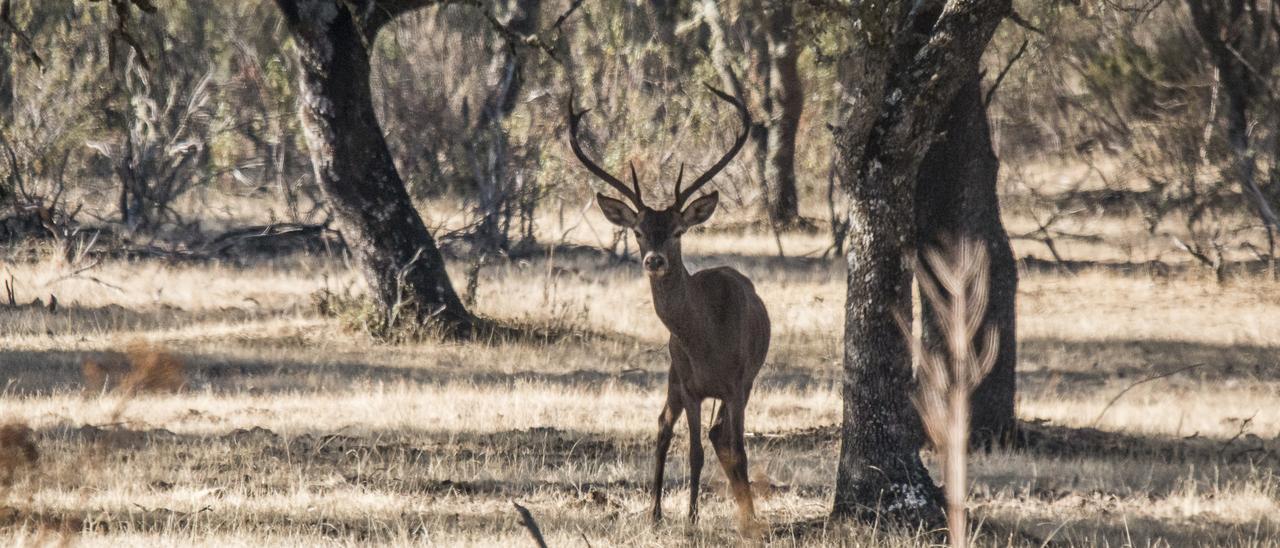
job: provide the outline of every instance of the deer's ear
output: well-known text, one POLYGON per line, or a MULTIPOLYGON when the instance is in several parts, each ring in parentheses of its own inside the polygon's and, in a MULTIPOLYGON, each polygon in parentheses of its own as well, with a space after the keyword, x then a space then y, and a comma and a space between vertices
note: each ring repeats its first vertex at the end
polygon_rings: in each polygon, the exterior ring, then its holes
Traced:
POLYGON ((635 226, 637 217, 637 213, 622 201, 609 197, 601 193, 597 193, 597 200, 598 205, 608 221, 616 225, 626 228, 631 228, 635 226))
POLYGON ((687 206, 681 215, 685 226, 690 227, 707 221, 712 215, 716 209, 718 204, 718 191, 714 191, 697 199, 687 206))

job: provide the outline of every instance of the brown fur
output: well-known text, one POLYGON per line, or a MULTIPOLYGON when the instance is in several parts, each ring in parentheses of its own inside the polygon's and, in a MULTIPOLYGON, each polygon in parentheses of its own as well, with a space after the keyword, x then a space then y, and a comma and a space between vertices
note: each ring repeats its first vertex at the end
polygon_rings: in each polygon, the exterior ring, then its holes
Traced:
POLYGON ((713 193, 698 199, 681 213, 674 207, 658 211, 643 207, 640 212, 631 211, 625 204, 604 196, 597 197, 609 220, 635 230, 650 282, 656 314, 670 332, 669 349, 671 364, 666 402, 660 414, 653 483, 653 518, 660 521, 664 470, 675 422, 686 413, 690 432, 690 521, 696 520, 703 454, 700 436, 702 400, 712 397, 723 402, 708 435, 739 507, 740 520, 746 528, 754 527, 754 504, 748 474, 748 463, 744 441, 744 417, 752 386, 767 354, 772 329, 767 311, 749 278, 729 267, 716 267, 690 274, 683 264, 679 238, 690 225, 706 220, 714 210, 718 195, 713 193))
POLYGON ((723 402, 708 435, 731 486, 744 530, 756 529, 744 436, 744 415, 753 382, 767 355, 771 329, 767 312, 752 283, 743 274, 724 266, 690 274, 683 265, 679 239, 688 228, 707 221, 718 206, 718 191, 684 204, 734 158, 746 141, 752 122, 743 101, 708 86, 713 94, 734 106, 743 125, 731 149, 682 191, 683 164, 675 185, 675 204, 659 211, 645 206, 636 171, 631 167, 632 189, 592 161, 582 150, 577 138, 579 122, 585 111, 575 113, 569 100, 569 136, 571 149, 586 168, 631 201, 635 210, 623 202, 598 193, 597 203, 610 223, 633 230, 640 247, 644 269, 648 273, 656 313, 670 332, 669 347, 671 362, 667 400, 660 414, 653 483, 653 518, 660 521, 664 470, 674 426, 682 413, 687 415, 690 437, 690 521, 696 520, 703 455, 700 412, 703 399, 716 398, 723 402))

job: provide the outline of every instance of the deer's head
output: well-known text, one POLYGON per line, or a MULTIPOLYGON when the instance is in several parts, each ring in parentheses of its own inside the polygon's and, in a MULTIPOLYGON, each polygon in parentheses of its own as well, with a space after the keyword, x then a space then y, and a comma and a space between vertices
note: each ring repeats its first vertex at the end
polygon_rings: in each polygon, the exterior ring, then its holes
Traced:
POLYGON ((690 198, 733 159, 746 141, 751 124, 750 116, 743 102, 711 86, 706 86, 718 97, 734 106, 742 121, 742 130, 728 152, 708 170, 692 182, 687 189, 682 189, 684 167, 682 163, 675 185, 674 203, 665 209, 653 209, 644 203, 641 189, 633 164, 631 168, 632 188, 628 187, 595 163, 582 151, 578 141, 579 120, 587 111, 574 112, 571 97, 569 107, 569 123, 570 145, 575 155, 590 172, 608 184, 630 201, 631 205, 598 192, 597 203, 608 220, 615 225, 633 230, 640 248, 643 266, 649 277, 660 278, 671 272, 671 266, 681 261, 680 238, 687 229, 707 221, 715 211, 718 203, 718 192, 714 191, 689 202, 690 198))

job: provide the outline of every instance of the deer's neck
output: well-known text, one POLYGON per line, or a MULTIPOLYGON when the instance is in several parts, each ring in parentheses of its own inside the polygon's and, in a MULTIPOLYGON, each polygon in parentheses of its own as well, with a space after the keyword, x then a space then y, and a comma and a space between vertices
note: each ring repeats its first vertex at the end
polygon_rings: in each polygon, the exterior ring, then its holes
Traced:
POLYGON ((697 324, 695 306, 691 298, 691 276, 681 261, 677 259, 672 261, 670 273, 660 278, 650 278, 653 301, 656 313, 665 326, 678 338, 685 339, 690 334, 690 330, 697 324))

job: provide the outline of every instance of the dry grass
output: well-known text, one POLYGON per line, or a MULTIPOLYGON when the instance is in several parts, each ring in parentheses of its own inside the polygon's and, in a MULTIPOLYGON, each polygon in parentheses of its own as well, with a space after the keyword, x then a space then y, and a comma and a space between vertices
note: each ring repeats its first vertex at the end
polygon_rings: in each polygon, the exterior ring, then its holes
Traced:
MULTIPOLYGON (((532 545, 511 502, 528 507, 552 546, 707 546, 739 543, 719 469, 708 466, 702 522, 690 528, 678 519, 656 529, 644 519, 654 426, 666 380, 665 343, 644 282, 632 264, 616 265, 587 252, 486 267, 479 284, 476 309, 491 317, 558 327, 574 334, 551 341, 378 344, 313 311, 310 296, 320 289, 363 291, 342 260, 289 257, 243 266, 109 261, 81 274, 55 260, 5 263, 0 277, 16 279, 19 302, 56 293, 61 306, 0 311, 0 373, 7 379, 0 422, 27 426, 22 435, 39 454, 38 467, 15 466, 0 522, 5 544, 30 545, 71 538, 78 545, 309 546, 319 544, 532 545), (86 359, 111 373, 113 352, 125 363, 135 340, 149 345, 118 370, 170 372, 126 395, 119 389, 84 396, 86 359)), ((1020 306, 1020 415, 1034 425, 1026 451, 972 455, 970 512, 980 545, 1039 545, 1045 539, 1067 546, 1280 546, 1280 363, 1280 284, 1248 276, 1221 287, 1194 272, 1158 277, 1103 266, 1072 274, 1023 271, 1020 306), (1204 366, 1132 388, 1092 424, 1111 398, 1137 380, 1198 363, 1204 366)), ((930 535, 820 522, 830 503, 840 412, 839 336, 844 296, 842 267, 796 255, 822 249, 824 235, 787 235, 781 260, 772 235, 708 231, 689 235, 686 252, 697 267, 731 263, 751 276, 772 313, 775 345, 748 410, 747 427, 761 517, 775 528, 769 542, 780 545, 919 546, 938 539, 930 535)), ((548 241, 596 243, 587 222, 547 223, 548 241)), ((683 504, 684 457, 672 463, 670 505, 683 504)), ((0 456, 22 445, 4 438, 0 456)), ((588 214, 604 241, 606 226, 588 214)))

